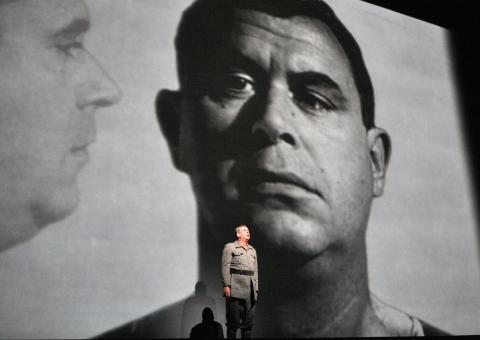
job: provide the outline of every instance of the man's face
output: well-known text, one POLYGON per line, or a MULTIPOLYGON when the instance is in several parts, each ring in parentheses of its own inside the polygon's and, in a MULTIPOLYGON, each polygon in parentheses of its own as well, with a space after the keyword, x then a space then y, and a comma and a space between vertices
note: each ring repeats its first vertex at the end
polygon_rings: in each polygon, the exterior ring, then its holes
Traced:
POLYGON ((184 83, 182 102, 179 109, 181 118, 178 139, 172 149, 176 166, 190 175, 202 216, 215 230, 211 230, 212 236, 222 240, 229 239, 224 228, 228 222, 247 221, 256 234, 257 244, 266 249, 281 249, 294 252, 298 259, 307 260, 320 254, 327 249, 346 249, 362 243, 372 198, 383 186, 383 167, 378 167, 370 155, 383 150, 377 128, 367 132, 362 120, 360 100, 346 55, 328 28, 318 20, 303 17, 279 18, 257 11, 240 9, 235 12, 232 30, 224 46, 210 52, 214 57, 195 74, 190 75, 195 81, 184 83))
POLYGON ((245 241, 249 241, 250 239, 250 233, 248 227, 242 227, 238 230, 237 234, 237 238, 240 240, 245 241))
POLYGON ((78 203, 77 176, 80 170, 88 161, 88 147, 96 138, 94 115, 97 108, 114 104, 120 99, 120 92, 109 77, 83 45, 83 38, 89 26, 89 17, 85 2, 78 0, 70 1, 54 0, 32 1, 19 0, 0 5, 0 211, 3 219, 21 217, 23 223, 8 230, 1 230, 0 238, 4 242, 21 240, 37 232, 31 226, 25 231, 20 225, 33 225, 42 226, 68 215, 78 203))

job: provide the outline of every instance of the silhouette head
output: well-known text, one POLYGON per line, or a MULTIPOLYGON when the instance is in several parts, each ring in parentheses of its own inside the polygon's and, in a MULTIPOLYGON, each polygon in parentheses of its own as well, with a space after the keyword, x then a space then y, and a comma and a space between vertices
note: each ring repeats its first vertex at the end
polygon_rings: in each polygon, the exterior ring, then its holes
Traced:
POLYGON ((202 314, 202 322, 212 322, 214 319, 214 317, 212 309, 208 307, 207 307, 203 309, 202 314))

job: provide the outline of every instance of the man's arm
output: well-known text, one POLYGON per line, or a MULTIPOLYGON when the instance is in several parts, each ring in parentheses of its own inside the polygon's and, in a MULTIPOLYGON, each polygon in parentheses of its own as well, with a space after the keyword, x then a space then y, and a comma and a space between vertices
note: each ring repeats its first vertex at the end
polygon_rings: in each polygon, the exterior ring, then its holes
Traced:
POLYGON ((231 278, 230 271, 230 267, 232 256, 232 245, 230 244, 226 244, 223 250, 222 257, 222 276, 225 296, 228 298, 230 297, 231 278))

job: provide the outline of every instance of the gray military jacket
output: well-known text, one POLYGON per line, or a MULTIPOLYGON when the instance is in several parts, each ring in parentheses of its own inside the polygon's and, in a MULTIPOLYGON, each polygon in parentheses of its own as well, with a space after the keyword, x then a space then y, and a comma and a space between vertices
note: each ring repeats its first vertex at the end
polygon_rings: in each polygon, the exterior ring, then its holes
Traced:
POLYGON ((231 297, 244 299, 248 299, 250 295, 250 283, 253 283, 254 292, 253 293, 255 301, 257 300, 258 286, 258 260, 256 250, 249 244, 246 249, 241 245, 239 241, 235 241, 224 246, 222 258, 222 275, 224 287, 229 286, 231 287, 231 297), (254 275, 251 276, 233 273, 230 272, 230 269, 254 271, 254 275))

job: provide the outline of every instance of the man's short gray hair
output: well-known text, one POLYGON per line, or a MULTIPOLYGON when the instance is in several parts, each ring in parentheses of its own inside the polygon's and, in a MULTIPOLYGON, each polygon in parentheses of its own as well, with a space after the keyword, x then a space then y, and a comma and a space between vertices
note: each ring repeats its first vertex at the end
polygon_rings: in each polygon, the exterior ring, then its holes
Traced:
POLYGON ((248 229, 248 226, 244 224, 240 224, 242 225, 239 225, 235 230, 237 234, 240 230, 240 229, 244 227, 248 229))

